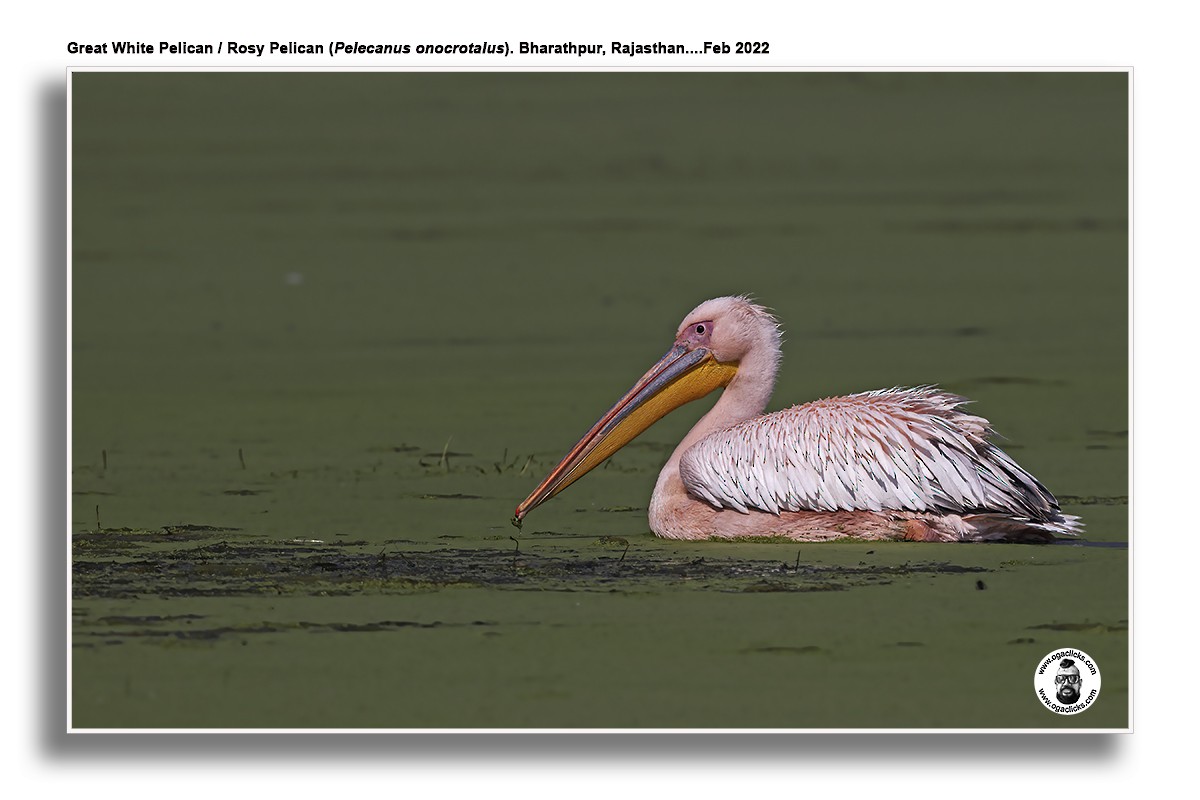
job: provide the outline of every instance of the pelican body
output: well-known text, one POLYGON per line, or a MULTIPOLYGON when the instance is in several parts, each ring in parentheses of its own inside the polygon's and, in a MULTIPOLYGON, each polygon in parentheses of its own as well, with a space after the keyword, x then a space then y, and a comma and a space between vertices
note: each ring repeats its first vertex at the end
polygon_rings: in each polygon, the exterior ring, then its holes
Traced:
POLYGON ((773 390, 781 355, 781 331, 772 313, 743 297, 723 297, 703 302, 682 320, 672 347, 584 436, 516 509, 513 524, 587 473, 672 410, 720 388, 724 390, 715 405, 678 444, 659 475, 649 506, 649 526, 657 536, 673 539, 730 539, 749 536, 774 536, 807 542, 850 537, 867 540, 1044 542, 1080 531, 1079 518, 1062 514, 1054 495, 989 440, 993 432, 987 420, 960 410, 966 400, 933 387, 897 388, 824 399, 763 415, 773 390))

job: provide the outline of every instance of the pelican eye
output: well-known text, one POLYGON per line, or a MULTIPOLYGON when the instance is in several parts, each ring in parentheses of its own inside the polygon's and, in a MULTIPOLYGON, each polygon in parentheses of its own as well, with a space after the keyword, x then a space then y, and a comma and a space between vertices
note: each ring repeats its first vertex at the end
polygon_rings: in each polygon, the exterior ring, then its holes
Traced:
POLYGON ((697 324, 695 328, 696 333, 701 335, 705 333, 706 327, 702 324, 697 324))

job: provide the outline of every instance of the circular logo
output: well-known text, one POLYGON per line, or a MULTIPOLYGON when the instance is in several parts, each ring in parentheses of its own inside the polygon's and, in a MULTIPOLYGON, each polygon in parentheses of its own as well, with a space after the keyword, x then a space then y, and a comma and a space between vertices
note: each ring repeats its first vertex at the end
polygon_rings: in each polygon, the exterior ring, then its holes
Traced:
POLYGON ((1064 648, 1051 652, 1038 662, 1034 677, 1034 688, 1039 701, 1054 713, 1065 715, 1077 714, 1089 708, 1097 699, 1101 688, 1101 675, 1098 665, 1086 652, 1072 648, 1064 648))

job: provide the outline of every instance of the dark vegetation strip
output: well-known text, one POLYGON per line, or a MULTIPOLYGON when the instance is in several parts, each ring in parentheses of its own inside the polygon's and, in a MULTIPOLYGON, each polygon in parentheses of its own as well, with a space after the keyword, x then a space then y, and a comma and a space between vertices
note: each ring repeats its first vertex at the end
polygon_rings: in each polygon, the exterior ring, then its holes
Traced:
POLYGON ((123 540, 120 545, 104 552, 93 546, 76 550, 73 566, 73 590, 76 598, 152 596, 224 596, 297 593, 318 595, 426 591, 447 587, 481 586, 519 590, 602 591, 686 586, 730 592, 785 592, 839 591, 854 585, 876 584, 915 574, 949 574, 987 572, 985 568, 941 562, 924 562, 893 565, 824 566, 768 560, 692 558, 624 552, 598 556, 585 554, 543 555, 512 549, 456 549, 363 553, 340 543, 288 546, 215 542, 154 553, 123 540))

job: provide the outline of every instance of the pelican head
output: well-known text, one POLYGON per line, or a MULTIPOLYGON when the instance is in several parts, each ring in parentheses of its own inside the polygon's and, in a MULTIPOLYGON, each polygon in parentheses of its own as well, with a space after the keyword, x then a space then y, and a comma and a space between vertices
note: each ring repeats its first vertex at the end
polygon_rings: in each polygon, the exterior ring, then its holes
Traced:
POLYGON ((685 317, 677 330, 676 345, 685 344, 706 348, 718 362, 737 365, 752 361, 757 377, 767 377, 772 388, 780 359, 781 333, 777 320, 769 310, 754 303, 744 296, 715 298, 700 304, 685 317))
POLYGON ((770 312, 744 297, 721 297, 702 303, 685 316, 677 330, 673 346, 613 407, 609 409, 518 507, 513 520, 518 527, 529 512, 589 472, 672 410, 732 383, 742 369, 754 378, 755 395, 762 394, 760 411, 770 394, 779 361, 780 333, 777 322, 770 312))

